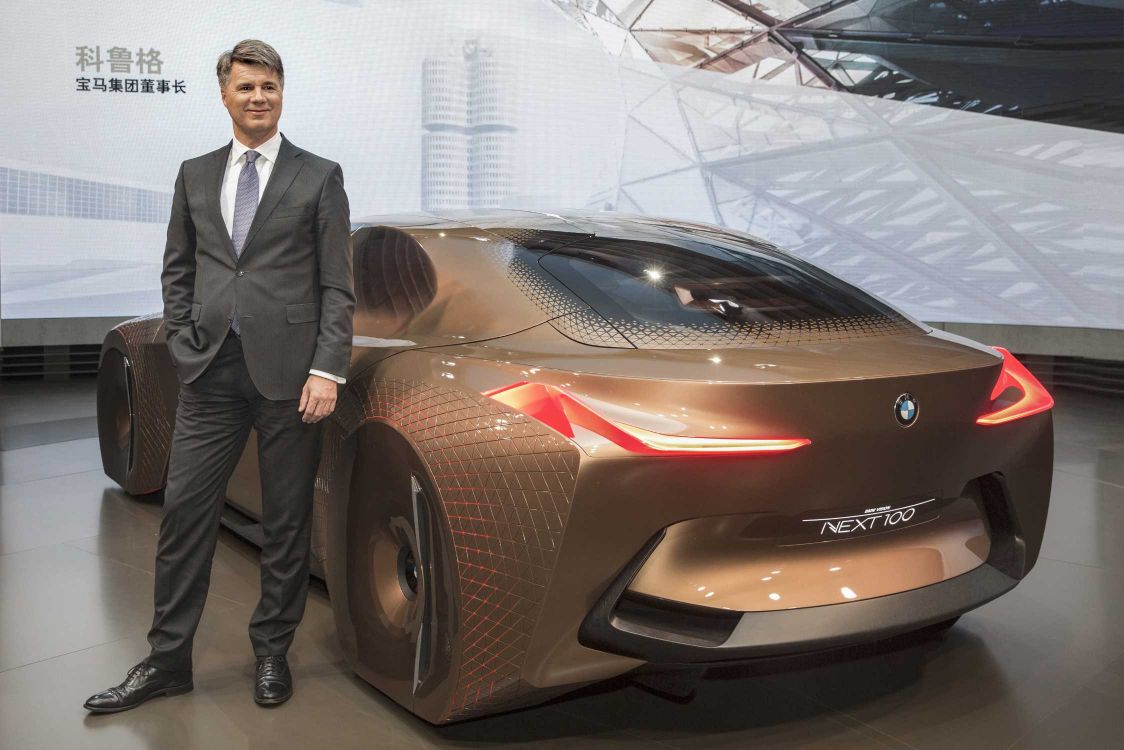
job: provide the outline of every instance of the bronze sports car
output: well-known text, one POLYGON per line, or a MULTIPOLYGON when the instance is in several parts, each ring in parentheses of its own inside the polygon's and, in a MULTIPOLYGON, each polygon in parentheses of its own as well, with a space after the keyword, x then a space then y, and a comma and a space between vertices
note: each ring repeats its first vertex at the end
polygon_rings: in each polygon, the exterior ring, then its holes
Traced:
MULTIPOLYGON (((926 628, 938 629, 1015 586, 1034 564, 1042 541, 1052 476, 1052 399, 1011 354, 929 328, 826 272, 761 240, 713 226, 610 214, 513 213, 416 215, 367 222, 353 233, 357 301, 351 375, 325 428, 315 507, 314 557, 330 593, 342 647, 356 672, 407 709, 436 724, 531 704, 584 684, 640 669, 683 669, 836 647, 926 628)), ((159 315, 122 323, 105 340, 98 384, 98 418, 105 471, 131 494, 157 491, 164 483, 177 390, 159 315)), ((260 508, 255 445, 252 436, 228 489, 228 524, 252 538, 260 508)))

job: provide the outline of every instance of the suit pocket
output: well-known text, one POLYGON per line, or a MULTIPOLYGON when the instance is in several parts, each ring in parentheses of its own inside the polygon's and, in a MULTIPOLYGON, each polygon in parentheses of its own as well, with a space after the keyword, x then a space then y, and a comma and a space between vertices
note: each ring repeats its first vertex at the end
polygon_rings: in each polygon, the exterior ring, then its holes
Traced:
POLYGON ((320 316, 320 302, 310 302, 308 303, 291 304, 286 306, 286 318, 289 324, 305 323, 319 320, 320 316))
POLYGON ((191 310, 190 319, 192 321, 197 321, 200 319, 203 306, 202 304, 193 302, 191 310))

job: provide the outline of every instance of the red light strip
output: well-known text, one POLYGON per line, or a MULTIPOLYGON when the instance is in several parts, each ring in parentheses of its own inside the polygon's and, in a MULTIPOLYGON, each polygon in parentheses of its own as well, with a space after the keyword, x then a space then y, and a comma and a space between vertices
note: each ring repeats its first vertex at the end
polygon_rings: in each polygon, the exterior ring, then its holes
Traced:
POLYGON ((1006 423, 1046 411, 1053 407, 1054 400, 1041 384, 1009 351, 1002 347, 992 347, 1003 356, 1003 366, 999 377, 992 390, 990 398, 993 401, 1009 388, 1014 387, 1023 394, 1016 402, 1005 407, 982 415, 976 420, 978 424, 988 426, 1006 423))
POLYGON ((608 439, 617 445, 636 454, 653 456, 710 455, 740 455, 787 452, 810 444, 811 440, 803 438, 761 439, 696 437, 665 435, 606 419, 559 387, 523 381, 488 391, 482 394, 536 419, 569 438, 574 438, 573 426, 577 425, 608 439))

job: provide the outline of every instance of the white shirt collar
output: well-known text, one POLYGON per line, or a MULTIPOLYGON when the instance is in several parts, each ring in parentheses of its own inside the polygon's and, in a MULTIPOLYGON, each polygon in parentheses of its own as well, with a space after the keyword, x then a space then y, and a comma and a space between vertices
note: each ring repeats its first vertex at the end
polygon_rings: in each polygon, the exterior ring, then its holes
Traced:
MULTIPOLYGON (((263 157, 273 163, 276 163, 282 139, 279 129, 272 137, 254 149, 263 157)), ((230 158, 230 163, 236 163, 250 148, 242 143, 235 137, 233 137, 230 158)))

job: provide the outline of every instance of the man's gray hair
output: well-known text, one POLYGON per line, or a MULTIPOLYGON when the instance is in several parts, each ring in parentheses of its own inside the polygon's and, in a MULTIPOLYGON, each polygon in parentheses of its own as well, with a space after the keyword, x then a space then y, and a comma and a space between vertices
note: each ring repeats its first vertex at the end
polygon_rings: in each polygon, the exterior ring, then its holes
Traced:
POLYGON ((254 39, 246 39, 239 42, 231 49, 221 54, 216 67, 216 72, 221 88, 225 88, 229 81, 233 62, 237 62, 248 65, 263 65, 278 75, 282 89, 284 85, 284 72, 281 57, 272 46, 262 41, 254 39))

